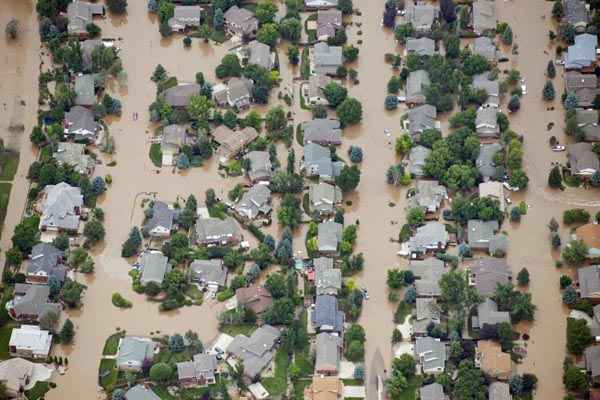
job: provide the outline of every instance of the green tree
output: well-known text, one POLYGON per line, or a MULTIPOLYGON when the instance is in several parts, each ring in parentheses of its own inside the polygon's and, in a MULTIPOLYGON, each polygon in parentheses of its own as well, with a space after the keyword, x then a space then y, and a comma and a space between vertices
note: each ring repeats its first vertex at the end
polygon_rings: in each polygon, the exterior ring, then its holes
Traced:
POLYGON ((278 222, 283 226, 286 226, 292 229, 296 229, 300 225, 302 218, 302 213, 300 201, 297 197, 292 194, 286 193, 282 199, 281 206, 277 213, 278 222))
POLYGON ((553 79, 555 78, 556 74, 556 68, 553 60, 549 60, 547 67, 546 74, 548 78, 553 79))
POLYGON ((339 106, 347 97, 348 92, 346 88, 342 86, 335 82, 331 82, 323 88, 323 92, 330 106, 335 108, 339 106))
POLYGON ((344 15, 347 15, 352 14, 353 10, 353 1, 351 0, 339 0, 338 5, 338 9, 341 10, 344 15))
POLYGON ((70 319, 66 319, 64 323, 59 334, 60 341, 65 344, 69 344, 73 341, 75 334, 74 325, 70 319))
POLYGON ((342 126, 346 126, 353 125, 359 123, 362 119, 362 104, 357 99, 348 97, 342 101, 342 103, 337 106, 336 111, 339 119, 342 126))
POLYGON ((358 48, 352 45, 348 46, 344 46, 343 49, 343 56, 346 62, 353 62, 358 58, 359 50, 358 48))
POLYGON ((408 212, 407 217, 407 221, 410 226, 414 228, 424 224, 425 220, 425 213, 422 207, 412 207, 408 212))
POLYGON ((570 265, 578 265, 582 263, 586 260, 588 253, 588 249, 584 242, 580 240, 572 240, 563 250, 562 255, 563 259, 570 265))
POLYGON ((567 348, 570 353, 577 355, 581 355, 586 347, 593 343, 594 339, 588 326, 585 320, 579 319, 567 318, 567 348))
POLYGON ((255 15, 258 20, 260 24, 272 23, 275 16, 278 10, 277 5, 270 0, 263 0, 257 4, 255 11, 255 15))
POLYGON ((474 367, 473 362, 469 360, 464 360, 460 362, 454 388, 452 393, 455 400, 485 400, 487 391, 483 374, 480 369, 474 367))
POLYGON ((520 287, 521 286, 525 286, 529 285, 530 280, 530 276, 528 271, 524 266, 519 272, 517 276, 517 281, 520 287))
POLYGON ((504 44, 509 46, 513 44, 513 33, 511 28, 509 27, 511 26, 506 26, 506 27, 502 33, 501 35, 501 39, 504 44))
POLYGON ((395 37, 397 41, 401 44, 405 44, 406 43, 406 39, 412 36, 414 32, 414 31, 413 27, 411 23, 405 23, 407 24, 403 24, 397 25, 394 31, 395 37))
POLYGON ((217 30, 222 30, 224 26, 224 22, 225 22, 223 10, 220 8, 216 8, 214 12, 213 19, 213 27, 217 30))
POLYGON ((31 250, 38 240, 38 229, 40 220, 37 215, 32 215, 32 216, 24 218, 15 228, 11 239, 13 246, 19 250, 22 254, 26 255, 30 254, 31 250))
POLYGON ((281 21, 279 27, 279 31, 282 38, 290 41, 296 44, 300 39, 301 35, 302 27, 301 21, 297 18, 286 18, 281 21))
POLYGON ((160 384, 164 384, 170 381, 173 375, 173 371, 171 367, 167 364, 162 362, 159 362, 151 366, 149 373, 150 379, 155 382, 160 384))
POLYGON ((286 127, 287 123, 287 118, 283 109, 280 105, 269 109, 265 118, 265 125, 268 132, 280 132, 286 127))
POLYGON ((300 55, 298 46, 294 45, 292 45, 288 47, 288 49, 287 54, 289 62, 294 65, 297 65, 299 62, 299 57, 300 55))
POLYGON ((544 100, 549 101, 554 100, 555 96, 555 90, 552 81, 547 81, 543 89, 543 94, 542 92, 543 98, 544 100))
POLYGON ((260 42, 270 46, 270 47, 274 47, 276 44, 279 36, 279 32, 276 24, 272 23, 267 23, 260 28, 257 33, 256 39, 260 42))
POLYGON ((92 220, 85 224, 83 233, 89 243, 93 244, 103 240, 105 236, 105 229, 102 223, 96 220, 92 220))
POLYGON ((559 166, 554 166, 550 171, 548 178, 548 186, 552 188, 558 189, 563 187, 562 180, 562 176, 561 171, 559 166))
POLYGON ((108 8, 110 12, 117 14, 123 14, 126 12, 127 8, 127 0, 106 0, 106 3, 108 8))
POLYGON ((344 192, 349 192, 355 190, 358 185, 360 181, 360 177, 361 173, 360 169, 355 165, 350 166, 345 165, 340 172, 339 176, 336 179, 336 183, 340 188, 344 192))

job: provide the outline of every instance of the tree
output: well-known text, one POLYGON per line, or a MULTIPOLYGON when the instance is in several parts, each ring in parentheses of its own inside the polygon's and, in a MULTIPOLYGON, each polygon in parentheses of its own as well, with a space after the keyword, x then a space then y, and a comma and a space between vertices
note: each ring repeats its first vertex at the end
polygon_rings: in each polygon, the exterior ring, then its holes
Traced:
POLYGON ((101 29, 100 27, 93 23, 90 23, 86 25, 86 30, 90 37, 93 38, 94 38, 100 35, 101 29))
POLYGON ((566 96, 563 104, 566 110, 574 110, 578 105, 578 100, 576 94, 573 92, 568 92, 566 96))
POLYGON ((576 28, 571 24, 567 22, 559 24, 559 33, 560 39, 570 45, 574 44, 574 39, 576 35, 576 28))
POLYGON ((511 28, 509 27, 511 26, 506 26, 506 27, 503 32, 502 31, 501 38, 502 42, 506 45, 512 45, 513 41, 513 33, 511 28))
POLYGON ((512 96, 508 104, 508 108, 511 112, 515 112, 519 110, 521 105, 520 101, 519 96, 515 95, 513 96, 512 96))
POLYGON ((549 60, 548 64, 547 65, 547 69, 546 74, 549 79, 554 79, 556 75, 556 70, 555 65, 553 60, 549 60))
POLYGON ((457 18, 456 12, 455 5, 453 0, 441 0, 440 3, 440 8, 441 14, 446 23, 450 23, 454 22, 457 18))
POLYGON ((157 383, 162 384, 166 383, 172 378, 173 372, 171 368, 168 364, 162 362, 158 362, 151 367, 149 373, 151 380, 157 383))
POLYGON ((355 165, 350 166, 345 165, 340 172, 339 176, 336 179, 336 183, 340 188, 344 192, 349 192, 354 190, 358 185, 360 181, 360 177, 361 173, 360 169, 355 165))
POLYGON ((267 278, 265 283, 265 287, 271 294, 275 299, 281 298, 287 295, 286 279, 284 275, 280 273, 271 273, 267 278))
POLYGON ((105 230, 104 226, 98 220, 93 220, 86 223, 84 229, 83 233, 89 243, 90 242, 92 244, 100 241, 104 239, 105 235, 105 230))
POLYGON ((525 267, 520 270, 520 271, 517 276, 517 281, 520 287, 521 286, 525 286, 529 285, 530 279, 529 273, 527 269, 525 267))
POLYGON ((125 393, 124 389, 118 388, 114 390, 111 396, 111 400, 126 400, 125 393))
POLYGON ((404 302, 408 304, 414 304, 416 301, 417 297, 417 293, 415 288, 411 286, 405 291, 404 298, 404 302))
POLYGON ((279 32, 276 24, 272 23, 267 23, 262 26, 257 32, 256 39, 260 42, 270 46, 270 47, 274 47, 277 43, 277 41, 279 36, 279 32))
POLYGON ((594 342, 594 339, 588 326, 585 320, 579 319, 567 318, 567 348, 570 353, 577 355, 581 355, 587 346, 594 342))
POLYGON ((409 379, 415 376, 416 362, 413 356, 405 353, 399 357, 393 359, 392 364, 392 369, 395 373, 397 371, 405 377, 409 379))
POLYGON ((397 2, 394 0, 387 0, 385 4, 385 8, 383 18, 383 23, 385 27, 390 28, 394 28, 395 26, 395 21, 397 13, 397 2))
POLYGON ((106 190, 106 184, 104 180, 101 176, 98 176, 93 179, 92 184, 92 193, 97 196, 105 192, 106 190))
POLYGON ((15 247, 13 247, 8 250, 7 250, 5 255, 6 259, 6 262, 11 266, 16 267, 20 266, 21 263, 23 259, 23 255, 19 249, 15 247))
POLYGON ((227 54, 222 58, 221 63, 215 70, 216 76, 221 79, 228 77, 237 77, 241 76, 242 68, 239 62, 239 58, 234 54, 227 54))
POLYGON ((407 217, 407 222, 410 226, 414 228, 424 224, 425 220, 425 213, 422 207, 418 206, 419 207, 414 207, 409 210, 407 217))
POLYGON ((172 353, 179 353, 184 351, 185 350, 185 346, 183 337, 179 334, 175 334, 169 337, 169 348, 172 353))
POLYGON ((453 391, 453 398, 457 400, 485 400, 487 391, 485 385, 485 380, 483 374, 480 369, 474 367, 472 360, 464 360, 460 362, 456 379, 453 391))
POLYGON ((183 39, 183 42, 184 48, 190 48, 192 44, 192 40, 191 37, 187 36, 186 35, 183 39))
POLYGON ((59 313, 53 309, 48 309, 40 315, 39 323, 41 329, 47 330, 54 333, 54 329, 59 319, 59 313))
POLYGON ((344 46, 343 49, 343 56, 346 62, 352 62, 354 61, 358 58, 359 50, 358 48, 352 45, 348 46, 344 46))
POLYGON ((155 69, 151 77, 151 80, 156 83, 158 83, 166 79, 167 78, 167 74, 165 69, 164 68, 161 64, 158 64, 155 69))
POLYGON ((62 293, 62 298, 65 303, 70 307, 77 307, 80 303, 84 287, 84 286, 76 282, 69 279, 64 283, 62 293))
POLYGON ((302 27, 301 21, 297 18, 286 18, 281 21, 279 27, 279 31, 282 38, 290 41, 296 44, 300 39, 301 35, 302 27))
MULTIPOLYGON (((460 54, 460 38, 455 34, 450 34, 445 37, 444 41, 444 45, 446 52, 446 57, 453 59, 457 59, 460 54)), ((453 1, 451 0, 444 0, 447 1, 453 1)))
POLYGON ((362 105, 357 99, 348 97, 338 106, 337 105, 336 111, 339 119, 342 126, 346 126, 353 125, 359 123, 362 119, 362 105))
POLYGON ((127 0, 106 0, 106 3, 108 8, 110 12, 117 14, 123 14, 126 12, 127 6, 127 0))
POLYGON ((395 95, 387 95, 384 102, 385 109, 389 111, 397 109, 398 105, 398 97, 395 95))
POLYGON ((559 189, 563 187, 562 180, 562 176, 560 168, 557 164, 551 170, 548 177, 548 186, 552 188, 559 189))
POLYGON ((9 22, 7 24, 5 29, 5 33, 7 38, 13 40, 17 39, 17 38, 19 34, 19 21, 15 18, 11 18, 9 22))
POLYGON ((224 22, 225 22, 223 10, 221 8, 217 8, 214 12, 213 19, 213 27, 217 30, 222 30, 224 26, 224 22))
POLYGON ((255 11, 255 16, 258 20, 260 24, 272 23, 275 16, 279 8, 270 0, 263 0, 257 4, 255 11))
POLYGON ((562 302, 568 306, 572 306, 577 303, 578 299, 578 295, 574 287, 570 285, 570 281, 569 284, 564 290, 562 294, 562 302))
POLYGON ((281 324, 287 325, 291 323, 293 319, 294 306, 292 300, 288 297, 275 300, 272 307, 265 314, 265 319, 267 323, 276 325, 281 324))
POLYGON ((567 365, 564 367, 563 378, 563 382, 567 390, 574 391, 580 393, 586 393, 589 389, 588 377, 585 371, 573 365, 567 365))
POLYGON ((339 106, 347 97, 347 89, 335 82, 331 82, 324 87, 323 90, 324 95, 328 102, 331 107, 335 108, 339 106))
POLYGON ((564 14, 564 10, 563 5, 561 0, 555 0, 552 9, 552 15, 556 20, 560 20, 563 16, 564 14))
POLYGON ((352 14, 353 10, 353 1, 351 0, 339 0, 337 8, 342 11, 343 14, 346 15, 352 14))
POLYGON ((396 400, 400 399, 403 393, 408 386, 407 378, 400 372, 392 369, 392 375, 385 381, 388 394, 391 399, 396 400))
POLYGON ((22 254, 29 255, 34 245, 36 244, 38 236, 38 229, 40 220, 37 215, 32 215, 32 216, 24 218, 15 228, 11 239, 13 246, 19 250, 22 254))
POLYGON ((300 224, 302 220, 302 213, 300 201, 295 195, 288 193, 284 195, 282 200, 281 205, 277 213, 278 222, 283 226, 291 228, 292 230, 297 228, 300 224))
POLYGON ((466 75, 473 76, 484 72, 490 70, 490 65, 488 60, 484 57, 478 54, 471 54, 464 59, 463 66, 463 71, 466 75))
POLYGON ((357 146, 351 145, 348 150, 348 155, 352 163, 358 163, 362 162, 363 158, 363 149, 357 146))
POLYGON ((349 361, 354 362, 362 361, 364 358, 364 344, 359 341, 351 341, 348 346, 346 350, 346 357, 349 361))
POLYGON ((288 49, 287 53, 288 59, 291 64, 296 65, 299 63, 299 55, 300 55, 299 51, 298 46, 294 45, 288 47, 288 49))
POLYGON ((570 265, 578 265, 582 263, 586 260, 588 253, 588 249, 584 242, 580 240, 572 240, 563 250, 562 255, 563 259, 570 265))
POLYGON ((152 297, 156 296, 162 291, 161 286, 157 283, 153 281, 151 281, 146 284, 144 288, 144 292, 147 296, 152 297))
POLYGON ((403 24, 397 25, 394 32, 396 40, 401 44, 405 44, 406 43, 406 39, 412 36, 414 32, 414 31, 413 27, 411 23, 405 23, 407 24, 403 24))
POLYGON ((265 125, 268 132, 280 132, 286 127, 287 123, 287 118, 285 112, 281 106, 277 106, 269 109, 265 118, 265 125))
POLYGON ((66 319, 60 331, 59 336, 61 342, 65 344, 69 344, 72 343, 74 336, 75 336, 74 325, 70 319, 66 319))
POLYGON ((545 101, 549 101, 554 100, 555 96, 555 90, 552 81, 548 80, 545 85, 543 89, 543 98, 545 101))

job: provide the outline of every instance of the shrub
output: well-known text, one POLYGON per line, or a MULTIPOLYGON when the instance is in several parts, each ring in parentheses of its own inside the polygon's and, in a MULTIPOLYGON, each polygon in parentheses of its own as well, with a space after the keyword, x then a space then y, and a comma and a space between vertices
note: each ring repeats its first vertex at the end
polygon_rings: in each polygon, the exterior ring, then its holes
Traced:
POLYGON ((397 96, 393 95, 389 95, 387 96, 386 96, 384 104, 385 105, 385 109, 390 111, 398 108, 398 100, 397 96))
POLYGON ((358 163, 362 162, 363 158, 363 151, 360 147, 352 145, 351 145, 349 149, 348 148, 348 153, 350 160, 354 163, 358 163))
POLYGON ((113 293, 111 300, 113 305, 119 308, 131 308, 133 304, 128 300, 124 298, 121 294, 117 293, 113 293))
POLYGON ((563 216, 563 223, 567 225, 577 223, 582 223, 584 224, 589 222, 591 217, 589 213, 583 209, 575 208, 577 209, 572 209, 564 211, 563 216))
POLYGON ((549 101, 554 100, 555 96, 555 90, 552 81, 547 81, 543 89, 543 99, 547 101, 549 101))

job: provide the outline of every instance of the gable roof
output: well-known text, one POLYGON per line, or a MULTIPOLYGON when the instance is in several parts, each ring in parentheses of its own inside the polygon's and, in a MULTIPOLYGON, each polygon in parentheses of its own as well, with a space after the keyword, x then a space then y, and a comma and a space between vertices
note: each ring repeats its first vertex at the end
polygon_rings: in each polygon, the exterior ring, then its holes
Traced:
POLYGON ((343 58, 342 47, 338 46, 330 46, 324 42, 320 42, 313 45, 314 68, 314 73, 319 74, 327 74, 331 75, 337 73, 337 69, 343 64, 343 58))
POLYGON ((479 198, 489 198, 498 201, 500 210, 504 212, 506 205, 504 187, 502 183, 497 181, 487 181, 479 184, 479 198))
POLYGON ((312 379, 312 383, 308 390, 311 396, 309 399, 314 400, 337 400, 343 395, 343 385, 341 380, 336 376, 314 376, 312 379))
POLYGON ((596 265, 590 265, 592 266, 581 267, 577 269, 579 285, 580 293, 581 298, 587 299, 600 297, 600 266, 596 265))
POLYGON ((64 142, 58 142, 57 151, 53 153, 53 157, 59 165, 71 165, 79 174, 87 175, 93 171, 96 162, 88 155, 84 153, 85 149, 85 145, 80 143, 64 142))
POLYGON ((201 23, 201 19, 202 7, 195 5, 176 5, 173 11, 173 16, 168 21, 168 25, 174 30, 182 30, 189 26, 198 27, 201 23))
POLYGON ((487 108, 480 107, 477 111, 475 125, 476 123, 476 132, 480 138, 498 138, 500 133, 500 129, 497 120, 498 110, 492 107, 485 107, 487 108))
POLYGON ((413 3, 412 1, 406 3, 406 15, 405 17, 408 22, 410 22, 417 31, 425 31, 430 30, 433 23, 435 19, 436 13, 436 9, 431 5, 423 2, 413 3))
POLYGON ((492 61, 492 62, 496 61, 497 57, 497 50, 495 45, 492 39, 486 36, 482 36, 475 39, 473 45, 473 53, 485 57, 488 61, 492 61))
POLYGON ((445 400, 446 398, 443 390, 443 386, 437 383, 433 383, 428 385, 422 386, 419 390, 420 400, 445 400))
POLYGON ((597 155, 592 150, 592 143, 581 142, 579 143, 571 144, 568 148, 568 158, 572 174, 591 175, 600 168, 600 162, 597 155))
POLYGON ((416 338, 414 347, 415 357, 422 367, 424 374, 428 371, 443 371, 445 367, 446 355, 446 351, 445 344, 438 339, 427 336, 425 337, 418 337, 416 338))
POLYGON ((332 80, 330 77, 324 74, 314 74, 309 77, 307 88, 307 95, 309 99, 318 97, 324 99, 325 99, 325 95, 322 89, 329 84, 332 80))
POLYGON ((250 164, 250 168, 247 173, 251 181, 268 180, 272 177, 273 173, 273 168, 271 162, 269 153, 265 151, 250 151, 243 157, 249 160, 250 164))
POLYGON ((226 23, 236 34, 241 35, 250 35, 254 33, 258 28, 258 21, 252 12, 244 8, 239 8, 236 4, 227 10, 224 14, 224 18, 226 23))
POLYGON ((342 199, 342 192, 337 186, 323 182, 316 184, 311 184, 309 188, 309 199, 311 208, 317 212, 322 213, 332 213, 334 210, 336 205, 340 203, 342 199))
POLYGON ((201 379, 215 379, 215 371, 217 368, 218 362, 215 355, 211 354, 201 353, 193 356, 193 361, 180 362, 176 364, 178 376, 179 380, 192 378, 201 379))
POLYGON ((431 84, 428 72, 424 70, 418 70, 410 72, 410 73, 407 79, 406 88, 406 101, 410 103, 425 103, 425 95, 424 93, 426 85, 427 86, 431 84))
POLYGON ((321 257, 315 260, 314 267, 315 265, 315 279, 316 293, 317 295, 328 294, 337 294, 338 290, 340 290, 342 286, 342 279, 341 270, 333 268, 333 259, 321 257))
POLYGON ((427 212, 437 212, 443 201, 448 198, 448 194, 446 188, 437 181, 430 181, 420 180, 416 182, 415 193, 414 197, 413 197, 415 205, 423 208, 427 212))
POLYGON ((216 218, 203 218, 201 217, 197 219, 196 228, 197 238, 200 243, 228 240, 239 240, 241 236, 240 230, 232 217, 227 217, 223 220, 216 218))
POLYGON ((269 46, 263 43, 254 40, 249 43, 249 48, 250 56, 248 62, 249 65, 256 65, 260 66, 264 68, 268 71, 271 70, 272 66, 271 51, 269 46))
POLYGON ((469 220, 467 224, 467 238, 469 246, 474 249, 489 249, 489 243, 499 228, 498 221, 494 220, 487 221, 479 220, 469 220))
POLYGON ((81 221, 77 210, 83 206, 83 196, 79 187, 73 187, 65 182, 61 182, 56 185, 49 185, 44 188, 46 197, 43 203, 43 213, 40 221, 40 226, 45 227, 54 227, 60 229, 73 230, 77 230, 81 221))
POLYGON ((86 26, 90 23, 92 23, 94 15, 104 15, 104 6, 101 4, 95 4, 76 0, 67 5, 68 31, 71 34, 87 34, 86 26))
POLYGON ((249 377, 253 378, 257 375, 269 364, 273 357, 273 349, 281 335, 278 329, 269 325, 263 325, 254 331, 250 337, 243 335, 237 335, 226 350, 242 361, 244 368, 244 374, 249 377))
POLYGON ((75 77, 75 83, 74 87, 75 93, 75 97, 74 104, 82 106, 91 106, 95 104, 97 99, 95 93, 94 76, 91 74, 82 74, 75 77))
POLYGON ((69 111, 65 113, 65 125, 68 134, 78 136, 86 136, 91 134, 95 134, 99 127, 98 123, 95 121, 94 114, 91 110, 82 106, 73 106, 69 111))
POLYGON ((491 105, 497 107, 500 102, 500 93, 499 84, 498 80, 491 80, 489 73, 483 73, 474 76, 473 81, 473 88, 477 89, 481 89, 485 90, 488 95, 488 97, 485 104, 491 105))
POLYGON ((417 295, 422 296, 441 296, 441 289, 439 285, 439 281, 446 270, 444 262, 434 257, 430 257, 423 260, 410 260, 409 270, 419 279, 417 279, 414 284, 417 291, 417 295))
POLYGON ((491 340, 480 340, 477 344, 477 357, 482 371, 493 377, 505 377, 512 372, 512 363, 510 354, 502 352, 501 345, 498 343, 491 340))
POLYGON ((411 252, 419 253, 423 253, 429 250, 435 250, 441 248, 445 248, 449 239, 449 236, 443 223, 435 222, 431 222, 419 227, 418 227, 415 234, 411 236, 408 242, 408 247, 411 252))
POLYGON ((304 146, 304 160, 303 167, 308 176, 318 176, 323 179, 330 179, 339 174, 336 164, 332 161, 330 149, 327 147, 314 143, 309 143, 304 146))
POLYGON ((485 0, 478 0, 472 3, 473 23, 473 28, 474 32, 480 35, 489 30, 495 30, 498 23, 496 6, 495 1, 485 0))
POLYGON ((12 309, 15 317, 19 319, 22 317, 28 317, 32 316, 38 319, 45 313, 49 311, 53 311, 60 315, 61 307, 58 303, 51 303, 49 300, 50 291, 49 286, 45 285, 19 284, 15 284, 14 297, 12 301, 12 309))
POLYGON ((589 12, 584 1, 580 0, 563 0, 563 4, 564 14, 562 20, 563 21, 575 26, 580 25, 586 26, 590 19, 589 12))
POLYGON ((340 333, 343 331, 344 317, 344 313, 338 309, 338 304, 336 296, 326 295, 318 295, 316 298, 315 305, 311 315, 311 322, 316 329, 322 331, 331 331, 340 333))
POLYGON ((168 231, 172 230, 175 216, 175 210, 171 209, 165 202, 159 201, 155 201, 152 208, 152 217, 147 220, 144 226, 144 230, 149 232, 158 227, 163 228, 168 231))
POLYGON ((481 144, 479 154, 476 163, 479 172, 483 178, 495 178, 497 174, 497 170, 496 166, 494 162, 494 157, 498 151, 502 151, 502 145, 499 143, 491 143, 487 144, 481 144))
POLYGON ((577 126, 583 130, 585 137, 585 141, 600 141, 600 128, 598 124, 598 111, 591 109, 582 109, 578 108, 575 110, 576 116, 577 126))
POLYGON ((117 365, 122 365, 135 364, 141 366, 145 360, 152 360, 154 353, 154 349, 156 348, 157 344, 151 340, 132 336, 125 336, 120 342, 118 352, 116 357, 117 365))
POLYGON ((334 373, 339 372, 340 360, 340 353, 342 346, 342 341, 339 336, 323 332, 316 335, 316 355, 315 368, 317 372, 330 371, 334 373))
POLYGON ((598 43, 598 39, 596 35, 586 34, 575 36, 574 44, 568 47, 565 62, 565 68, 570 69, 580 69, 591 66, 596 60, 596 50, 598 43))
POLYGON ((424 146, 418 145, 411 148, 409 155, 409 170, 411 174, 417 177, 424 176, 424 167, 427 159, 431 153, 432 150, 424 146))
POLYGON ((160 284, 163 282, 165 275, 169 270, 168 262, 168 258, 158 251, 147 251, 142 254, 140 263, 143 268, 140 279, 143 284, 150 282, 154 282, 160 284))
POLYGON ((482 296, 491 296, 494 294, 498 284, 506 284, 510 282, 512 278, 512 273, 509 266, 504 259, 487 257, 483 258, 477 259, 470 265, 470 281, 482 296))
POLYGON ((477 318, 474 318, 473 323, 473 327, 483 328, 484 325, 495 325, 504 322, 511 323, 510 313, 505 311, 498 311, 498 307, 495 301, 490 298, 486 298, 482 303, 477 306, 477 318))
POLYGON ((261 314, 269 309, 273 302, 271 294, 264 286, 258 285, 254 285, 236 289, 236 297, 238 304, 250 309, 257 314, 261 314))
POLYGON ((228 270, 225 268, 221 259, 212 259, 210 260, 194 260, 189 267, 190 272, 192 275, 192 279, 203 282, 210 283, 215 283, 221 286, 225 286, 228 270))
POLYGON ((268 186, 269 185, 257 184, 244 193, 241 199, 234 207, 239 214, 253 220, 260 214, 266 215, 271 212, 272 208, 270 204, 271 200, 271 192, 268 186))
POLYGON ((258 133, 254 127, 246 127, 238 131, 234 131, 223 125, 221 125, 212 132, 213 139, 220 144, 215 153, 218 157, 221 164, 225 163, 239 153, 250 143, 258 137, 258 133))
POLYGON ((433 129, 437 129, 437 111, 435 107, 428 104, 424 104, 410 109, 407 114, 409 123, 409 131, 413 136, 426 130, 433 129))
POLYGON ((596 377, 600 376, 600 345, 594 345, 586 348, 584 352, 585 361, 585 365, 587 370, 591 374, 592 378, 596 378, 596 377))
POLYGON ((335 9, 331 9, 327 10, 319 10, 317 14, 317 38, 319 39, 325 37, 331 37, 335 35, 336 29, 342 27, 342 11, 335 9))
POLYGON ((578 107, 588 107, 592 106, 594 98, 600 93, 598 86, 598 80, 595 74, 581 74, 575 71, 569 71, 564 75, 565 87, 565 91, 569 93, 574 93, 578 101, 578 107))
POLYGON ((312 142, 325 145, 333 144, 338 145, 342 142, 341 137, 342 133, 340 121, 336 119, 319 119, 309 120, 302 123, 302 127, 304 135, 304 144, 310 143, 312 142))
POLYGON ((509 384, 504 382, 496 381, 490 384, 488 392, 489 396, 489 400, 511 400, 512 398, 510 393, 510 389, 509 384))
POLYGON ((127 391, 125 395, 125 400, 160 400, 160 397, 153 392, 152 390, 140 384, 138 384, 127 391))
POLYGON ((201 88, 199 84, 193 83, 186 83, 182 82, 164 91, 164 98, 167 104, 174 107, 186 107, 189 103, 192 96, 199 95, 201 88))
POLYGON ((431 39, 426 37, 420 38, 408 38, 405 45, 407 53, 413 53, 420 56, 431 56, 435 54, 435 41, 431 39))
POLYGON ((49 278, 55 278, 60 282, 64 281, 66 269, 62 264, 62 259, 65 253, 48 243, 39 243, 34 246, 28 261, 26 271, 28 275, 44 275, 49 278))
POLYGON ((579 227, 575 229, 575 234, 578 240, 582 240, 586 245, 588 249, 589 256, 593 257, 600 256, 600 225, 593 223, 589 223, 579 227))
POLYGON ((342 238, 343 225, 332 221, 326 221, 328 222, 323 222, 318 225, 318 233, 317 238, 319 251, 330 252, 335 252, 342 238))

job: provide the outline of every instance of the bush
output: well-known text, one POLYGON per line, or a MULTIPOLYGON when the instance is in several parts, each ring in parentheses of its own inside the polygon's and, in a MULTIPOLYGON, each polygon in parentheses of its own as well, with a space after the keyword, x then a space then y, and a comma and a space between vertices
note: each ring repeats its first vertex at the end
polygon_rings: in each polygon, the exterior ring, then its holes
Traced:
POLYGON ((190 48, 192 43, 191 37, 187 36, 183 38, 183 44, 185 48, 190 48))
POLYGON ((363 158, 363 151, 360 147, 352 145, 351 145, 349 149, 348 148, 348 153, 350 160, 354 163, 358 163, 362 162, 363 158))
POLYGON ((16 18, 11 18, 11 19, 6 26, 5 31, 6 37, 9 39, 13 40, 17 39, 19 32, 19 22, 16 18))
POLYGON ((119 308, 131 308, 133 304, 128 300, 124 298, 121 294, 117 293, 113 293, 111 300, 113 305, 119 308))
POLYGON ((127 0, 106 0, 106 3, 108 8, 110 12, 117 14, 122 14, 126 12, 127 6, 127 0))
POLYGON ((555 96, 555 90, 552 81, 547 81, 543 89, 543 99, 547 101, 549 101, 554 100, 555 96))
POLYGON ((389 95, 387 96, 386 96, 384 104, 385 105, 385 109, 390 111, 398 108, 398 100, 397 96, 393 95, 389 95))
POLYGON ((160 362, 155 364, 150 368, 149 375, 151 380, 157 383, 163 384, 168 382, 172 377, 173 371, 169 365, 165 363, 160 362))
POLYGON ((522 268, 520 272, 518 273, 517 277, 517 281, 520 286, 526 286, 529 284, 530 280, 530 276, 528 271, 526 268, 522 268))
POLYGON ((584 224, 589 222, 591 217, 589 213, 585 210, 576 208, 577 209, 572 209, 564 211, 563 216, 563 223, 567 225, 571 224, 578 223, 584 224))

